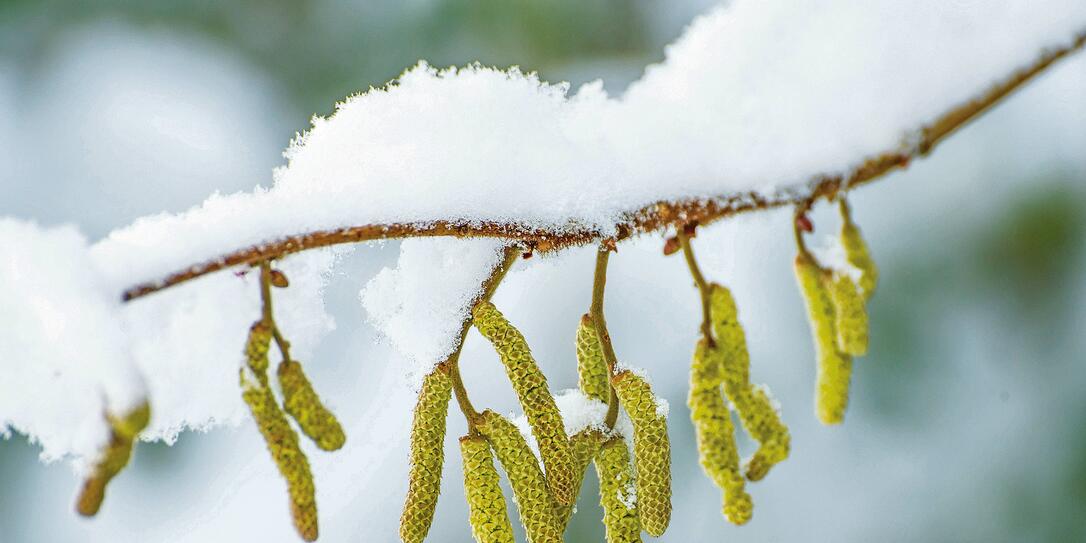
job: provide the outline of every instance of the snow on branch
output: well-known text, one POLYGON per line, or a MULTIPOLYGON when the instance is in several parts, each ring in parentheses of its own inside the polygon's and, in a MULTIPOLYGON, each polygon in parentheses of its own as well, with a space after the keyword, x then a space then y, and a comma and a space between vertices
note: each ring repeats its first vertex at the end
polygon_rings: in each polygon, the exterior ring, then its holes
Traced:
POLYGON ((541 251, 659 230, 688 221, 707 223, 736 213, 808 201, 875 179, 930 151, 939 141, 1060 58, 1081 47, 1086 37, 1086 9, 1081 2, 1009 0, 983 3, 815 2, 804 3, 739 1, 699 18, 647 73, 619 98, 608 97, 596 81, 571 94, 567 84, 548 84, 515 68, 505 71, 477 66, 437 70, 422 62, 386 87, 347 98, 329 118, 314 117, 312 129, 294 140, 271 189, 213 198, 189 212, 146 219, 116 232, 95 247, 97 258, 124 268, 131 281, 123 296, 127 301, 217 270, 323 246, 378 239, 438 236, 507 238, 541 251), (137 264, 125 255, 144 255, 137 264))

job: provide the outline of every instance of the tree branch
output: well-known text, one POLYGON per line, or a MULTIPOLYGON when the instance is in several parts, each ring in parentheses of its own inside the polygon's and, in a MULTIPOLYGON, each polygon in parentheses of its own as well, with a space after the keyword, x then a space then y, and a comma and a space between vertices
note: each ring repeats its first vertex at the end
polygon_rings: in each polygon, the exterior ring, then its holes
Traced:
MULTIPOLYGON (((617 229, 616 241, 694 222, 704 225, 736 214, 793 205, 808 205, 819 198, 832 198, 838 191, 868 183, 896 169, 906 167, 913 158, 925 156, 940 142, 1057 61, 1082 47, 1086 39, 1085 30, 1068 46, 1043 52, 1034 63, 1011 74, 971 100, 955 107, 921 128, 914 144, 869 157, 849 175, 816 175, 806 185, 789 188, 769 196, 753 192, 720 195, 712 198, 693 198, 657 203, 627 213, 617 229)), ((371 224, 299 234, 241 249, 212 260, 192 265, 156 281, 135 285, 123 292, 122 300, 129 301, 219 270, 241 265, 248 265, 312 249, 340 244, 389 239, 441 236, 470 237, 498 237, 517 241, 533 250, 544 252, 599 242, 604 236, 598 231, 590 229, 572 230, 556 233, 515 223, 436 221, 427 223, 371 224)))

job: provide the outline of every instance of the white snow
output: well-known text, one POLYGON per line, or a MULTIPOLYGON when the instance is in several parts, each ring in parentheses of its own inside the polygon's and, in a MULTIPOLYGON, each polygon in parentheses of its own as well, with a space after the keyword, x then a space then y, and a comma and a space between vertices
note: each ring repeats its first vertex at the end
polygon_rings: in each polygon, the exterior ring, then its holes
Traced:
POLYGON ((848 259, 847 254, 839 236, 835 235, 826 235, 821 238, 818 244, 810 246, 809 250, 821 266, 829 269, 836 273, 847 275, 857 284, 863 275, 863 271, 852 264, 848 259))
POLYGON ((370 280, 359 294, 370 323, 411 363, 410 371, 419 380, 454 351, 463 323, 470 317, 471 303, 479 293, 482 283, 501 262, 503 241, 495 239, 418 238, 402 241, 396 268, 385 268, 370 280))
MULTIPOLYGON (((220 274, 120 307, 120 290, 242 248, 298 233, 370 223, 453 221, 468 223, 491 221, 556 231, 589 228, 609 232, 625 213, 664 198, 701 197, 747 191, 770 194, 806 183, 814 175, 846 172, 870 155, 907 146, 924 123, 1032 61, 1046 48, 1065 45, 1086 28, 1086 2, 1075 0, 952 2, 737 0, 696 20, 665 56, 623 95, 612 98, 596 82, 576 90, 541 82, 533 74, 480 67, 438 70, 423 63, 406 71, 394 85, 350 97, 291 144, 270 188, 212 197, 187 212, 145 217, 90 246, 73 228, 44 229, 12 220, 0 220, 0 303, 0 362, 6 377, 0 381, 0 424, 34 436, 47 458, 90 455, 105 437, 101 411, 129 405, 142 393, 138 374, 143 374, 155 414, 148 436, 170 440, 183 428, 204 428, 243 417, 235 379, 246 328, 257 315, 255 280, 220 274)), ((428 239, 403 242, 398 268, 379 273, 360 295, 372 324, 421 372, 449 354, 479 284, 498 258, 498 240, 428 239)), ((293 286, 278 295, 277 314, 301 359, 334 324, 323 309, 322 286, 335 259, 332 251, 313 251, 282 262, 293 286)), ((585 422, 593 410, 568 398, 572 421, 585 422)))
POLYGON ((86 240, 73 226, 44 229, 30 223, 0 218, 0 243, 6 256, 0 262, 0 327, 3 331, 0 352, 3 377, 0 381, 0 434, 13 430, 26 434, 31 440, 40 444, 42 460, 51 461, 71 455, 94 458, 110 436, 105 413, 124 414, 145 398, 145 390, 129 350, 118 298, 102 288, 102 281, 88 253, 86 240))

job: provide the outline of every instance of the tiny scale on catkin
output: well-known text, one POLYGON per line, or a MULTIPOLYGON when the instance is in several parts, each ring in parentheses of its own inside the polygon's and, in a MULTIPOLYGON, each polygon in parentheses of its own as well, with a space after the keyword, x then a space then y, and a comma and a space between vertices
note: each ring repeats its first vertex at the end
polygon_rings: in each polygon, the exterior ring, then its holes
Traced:
POLYGON ((555 543, 563 541, 563 530, 560 526, 555 514, 555 503, 548 488, 547 481, 535 457, 521 433, 511 422, 493 411, 486 410, 477 417, 476 429, 486 438, 506 473, 513 491, 522 524, 525 529, 528 543, 555 543))
POLYGON ((562 504, 572 504, 575 498, 573 453, 561 416, 554 399, 549 390, 546 379, 533 358, 524 337, 497 309, 492 303, 484 302, 475 306, 472 312, 475 326, 484 337, 490 341, 500 357, 537 441, 547 477, 547 482, 556 500, 562 504))
POLYGON ((600 504, 604 511, 605 534, 607 543, 624 543, 641 542, 640 532, 641 528, 638 516, 634 477, 626 444, 623 438, 615 436, 605 442, 597 453, 594 462, 600 484, 600 504))
POLYGON ((150 405, 145 401, 120 417, 106 416, 111 428, 110 439, 89 477, 85 480, 77 501, 77 512, 84 516, 93 516, 98 512, 104 499, 107 485, 129 462, 135 440, 140 432, 146 427, 150 419, 150 405))
POLYGON ((514 543, 514 537, 506 508, 506 502, 500 487, 498 474, 494 466, 490 446, 483 437, 476 435, 470 435, 459 438, 463 462, 465 495, 469 510, 469 521, 474 539, 478 543, 514 543))
POLYGON ((825 286, 823 277, 827 272, 820 267, 808 253, 802 251, 795 257, 795 273, 808 311, 808 315, 814 341, 816 346, 817 365, 816 390, 816 415, 823 424, 829 425, 842 423, 848 404, 849 386, 851 375, 852 360, 850 356, 839 351, 835 324, 836 314, 832 300, 825 286))
POLYGON ((670 446, 666 424, 666 417, 659 413, 657 400, 648 383, 638 375, 627 370, 617 373, 611 380, 621 403, 631 418, 634 428, 634 462, 637 475, 636 488, 638 507, 642 528, 651 535, 658 536, 663 534, 669 524, 672 508, 671 497, 670 446))
POLYGON ((448 404, 452 393, 452 380, 442 365, 438 367, 425 377, 414 412, 410 442, 410 465, 408 490, 400 522, 400 537, 404 543, 420 543, 425 539, 432 522, 440 490, 448 404))

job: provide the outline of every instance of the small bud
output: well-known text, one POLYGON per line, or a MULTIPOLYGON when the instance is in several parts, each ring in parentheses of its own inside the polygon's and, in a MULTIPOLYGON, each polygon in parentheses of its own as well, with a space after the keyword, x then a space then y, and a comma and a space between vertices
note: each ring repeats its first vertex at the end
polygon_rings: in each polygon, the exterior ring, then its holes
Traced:
POLYGON ((626 410, 634 424, 634 462, 637 475, 636 488, 641 525, 649 534, 657 537, 663 534, 669 523, 672 509, 671 496, 670 444, 667 432, 666 419, 648 383, 641 377, 629 371, 621 371, 611 379, 621 404, 626 410))
POLYGON ((280 288, 286 288, 289 286, 289 282, 285 274, 279 270, 273 268, 270 272, 270 284, 275 287, 280 288))
POLYGON ((498 474, 494 466, 490 446, 484 438, 470 435, 459 438, 464 470, 464 484, 466 499, 469 509, 469 520, 476 543, 514 543, 514 538, 506 507, 506 501, 500 487, 498 474))
POLYGON ((573 458, 571 448, 560 413, 548 387, 546 379, 536 363, 522 334, 490 303, 480 303, 473 310, 474 324, 481 334, 491 342, 499 355, 539 445, 540 453, 547 475, 547 482, 557 502, 570 505, 575 498, 573 486, 573 458))
POLYGON ((452 392, 452 380, 440 365, 424 379, 415 408, 411 431, 410 452, 410 468, 408 490, 400 522, 400 537, 404 543, 422 543, 430 528, 440 491, 446 423, 448 405, 452 392))
POLYGON ((665 256, 669 256, 679 251, 681 247, 681 244, 676 236, 670 236, 665 239, 665 243, 663 249, 663 253, 665 256))
POLYGON ((478 416, 477 430, 484 435, 507 474, 527 537, 528 543, 557 543, 562 541, 562 531, 555 515, 555 503, 549 490, 547 482, 535 456, 517 427, 499 414, 486 410, 478 416))

